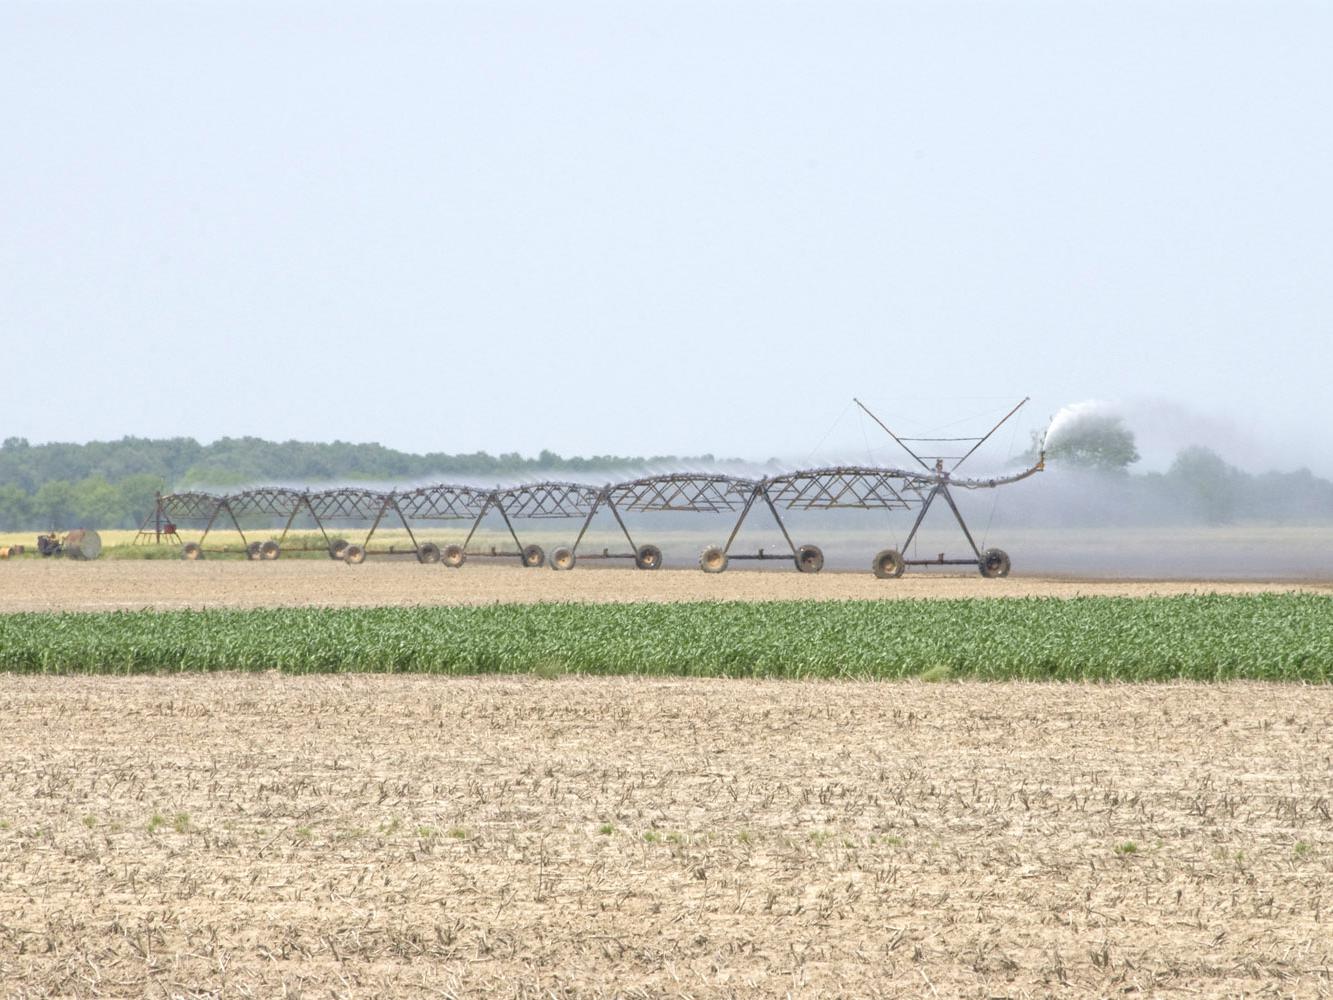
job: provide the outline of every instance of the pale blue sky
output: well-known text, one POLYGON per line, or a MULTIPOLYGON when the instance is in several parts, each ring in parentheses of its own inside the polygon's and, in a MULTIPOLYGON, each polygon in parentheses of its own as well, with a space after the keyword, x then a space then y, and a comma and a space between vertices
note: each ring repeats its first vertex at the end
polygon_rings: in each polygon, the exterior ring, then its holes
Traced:
POLYGON ((413 450, 685 453, 826 458, 863 448, 863 426, 845 411, 853 394, 919 430, 1031 396, 1030 425, 1075 399, 1135 399, 1141 435, 1170 412, 1186 437, 1215 433, 1239 460, 1333 473, 1333 5, 1284 3, 366 3, 5 3, 0 6, 0 320, 4 365, 0 433, 39 441, 174 435, 370 440, 413 450))

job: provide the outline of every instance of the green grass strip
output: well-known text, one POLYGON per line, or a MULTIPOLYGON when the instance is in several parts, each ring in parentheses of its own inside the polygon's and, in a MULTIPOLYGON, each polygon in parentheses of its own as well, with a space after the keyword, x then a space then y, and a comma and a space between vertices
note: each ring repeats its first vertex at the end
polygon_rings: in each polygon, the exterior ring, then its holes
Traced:
POLYGON ((836 602, 497 605, 470 607, 25 614, 0 615, 0 670, 21 673, 116 674, 232 670, 289 672, 560 673, 809 678, 945 678, 1128 681, 1253 679, 1326 683, 1333 679, 1333 596, 1286 594, 1249 596, 836 602))

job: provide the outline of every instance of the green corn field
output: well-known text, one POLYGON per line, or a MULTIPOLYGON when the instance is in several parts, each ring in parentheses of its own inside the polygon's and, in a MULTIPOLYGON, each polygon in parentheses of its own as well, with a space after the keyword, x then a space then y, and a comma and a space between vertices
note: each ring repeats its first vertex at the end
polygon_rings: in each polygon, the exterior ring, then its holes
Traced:
POLYGON ((206 671, 486 673, 552 673, 809 678, 950 678, 1108 681, 1253 679, 1326 683, 1333 679, 1333 597, 1295 593, 1284 595, 862 602, 496 605, 473 607, 80 613, 0 615, 0 671, 101 674, 206 671))

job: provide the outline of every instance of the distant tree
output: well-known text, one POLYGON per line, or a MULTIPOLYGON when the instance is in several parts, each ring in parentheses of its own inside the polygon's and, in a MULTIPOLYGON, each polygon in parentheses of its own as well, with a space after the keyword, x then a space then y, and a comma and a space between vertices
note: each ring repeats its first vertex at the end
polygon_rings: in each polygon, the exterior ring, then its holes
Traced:
POLYGON ((95 529, 111 529, 121 527, 126 518, 123 495, 119 489, 100 477, 89 477, 74 484, 72 492, 71 511, 73 521, 77 526, 95 529))
POLYGON ((120 497, 120 505, 122 513, 122 524, 126 527, 138 527, 149 514, 154 511, 155 494, 163 489, 163 481, 152 474, 138 474, 127 478, 116 484, 120 497))
POLYGON ((30 496, 18 486, 8 484, 0 486, 0 530, 11 531, 25 530, 32 527, 31 502, 30 496))
POLYGON ((1077 419, 1047 444, 1047 457, 1053 464, 1090 469, 1106 472, 1125 473, 1130 465, 1140 459, 1133 432, 1125 427, 1120 417, 1107 415, 1087 415, 1077 419))
POLYGON ((62 529, 74 527, 74 515, 75 493, 74 486, 66 480, 52 480, 42 485, 37 491, 32 501, 31 510, 32 515, 37 522, 36 527, 62 529))
POLYGON ((1180 451, 1165 476, 1185 502, 1190 504, 1209 523, 1226 523, 1234 520, 1245 487, 1250 477, 1227 463, 1216 453, 1205 447, 1193 446, 1180 451))

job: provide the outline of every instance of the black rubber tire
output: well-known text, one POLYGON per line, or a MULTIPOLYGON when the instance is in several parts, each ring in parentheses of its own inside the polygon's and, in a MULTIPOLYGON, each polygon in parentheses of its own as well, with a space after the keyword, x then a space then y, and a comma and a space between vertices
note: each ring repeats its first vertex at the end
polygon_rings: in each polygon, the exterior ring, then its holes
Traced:
POLYGON ((261 543, 257 541, 253 541, 248 544, 246 549, 247 557, 252 561, 258 561, 261 557, 261 543))
POLYGON ((714 574, 723 572, 728 568, 729 558, 725 551, 719 546, 707 546, 701 553, 699 559, 700 568, 705 572, 714 574))
POLYGON ((344 539, 340 538, 336 538, 329 542, 329 548, 328 553, 331 559, 338 560, 343 559, 345 552, 350 544, 344 539))
POLYGON ((905 568, 905 563, 900 553, 894 549, 885 549, 876 554, 872 562, 872 570, 877 578, 884 579, 896 579, 903 575, 905 568))
POLYGON ((193 542, 188 542, 182 547, 181 554, 181 558, 188 561, 196 561, 202 559, 204 555, 202 548, 199 543, 193 542))
POLYGON ((425 542, 417 549, 417 557, 419 562, 423 564, 435 564, 440 562, 441 558, 441 551, 438 545, 432 542, 425 542))
POLYGON ((637 549, 635 556, 635 564, 638 569, 645 570, 653 570, 660 569, 663 563, 663 554, 660 548, 652 544, 644 544, 637 549))
POLYGON ((343 561, 347 564, 354 565, 358 565, 364 562, 367 556, 366 550, 360 545, 351 544, 344 550, 343 561))
POLYGON ((460 568, 466 561, 467 556, 463 547, 456 544, 445 545, 442 551, 442 561, 444 566, 448 568, 460 568))
POLYGON ((1008 576, 1011 568, 1011 562, 1007 553, 997 548, 990 548, 983 552, 981 561, 978 566, 981 575, 986 578, 1002 578, 1008 576))
POLYGON ((823 569, 824 563, 824 555, 819 547, 812 545, 803 545, 798 549, 796 559, 796 568, 803 573, 816 573, 823 569))
POLYGON ((521 554, 521 558, 523 565, 527 568, 538 568, 544 565, 545 561, 545 555, 544 550, 539 546, 534 544, 523 547, 521 554))
POLYGON ((548 561, 550 568, 557 571, 565 571, 573 569, 576 563, 576 556, 573 550, 566 546, 561 546, 552 551, 548 561))
POLYGON ((280 558, 281 550, 277 541, 270 540, 262 543, 260 550, 260 554, 263 560, 270 561, 280 558))

